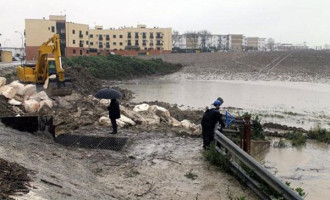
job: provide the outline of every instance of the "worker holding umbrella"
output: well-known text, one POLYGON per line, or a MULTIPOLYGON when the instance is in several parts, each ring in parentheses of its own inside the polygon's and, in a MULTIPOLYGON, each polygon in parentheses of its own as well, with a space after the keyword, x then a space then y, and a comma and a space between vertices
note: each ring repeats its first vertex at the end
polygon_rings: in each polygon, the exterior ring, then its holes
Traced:
POLYGON ((117 132, 117 126, 116 119, 119 119, 120 117, 120 113, 119 102, 116 100, 122 96, 122 94, 118 91, 114 89, 110 88, 105 88, 96 93, 95 97, 102 99, 111 99, 110 105, 107 107, 109 111, 109 118, 110 118, 113 130, 112 130, 111 134, 116 134, 117 132))

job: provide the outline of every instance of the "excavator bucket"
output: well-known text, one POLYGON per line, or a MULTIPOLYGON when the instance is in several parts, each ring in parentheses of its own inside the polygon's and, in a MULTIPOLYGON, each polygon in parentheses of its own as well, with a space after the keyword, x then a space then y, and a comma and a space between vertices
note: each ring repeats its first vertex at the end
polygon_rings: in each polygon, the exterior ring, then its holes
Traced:
POLYGON ((56 78, 54 78, 50 76, 45 83, 46 87, 45 86, 45 90, 48 96, 62 96, 71 95, 72 93, 72 83, 70 79, 65 79, 64 81, 60 81, 56 78))

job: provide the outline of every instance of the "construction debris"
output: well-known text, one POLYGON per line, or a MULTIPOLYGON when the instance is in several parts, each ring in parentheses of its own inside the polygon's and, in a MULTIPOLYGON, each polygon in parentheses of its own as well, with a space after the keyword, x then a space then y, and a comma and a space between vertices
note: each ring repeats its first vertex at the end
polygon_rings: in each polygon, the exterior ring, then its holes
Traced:
POLYGON ((6 160, 0 158, 0 199, 5 200, 12 200, 14 199, 9 196, 11 195, 19 193, 28 193, 29 191, 29 182, 31 181, 27 174, 28 170, 20 165, 16 163, 7 162, 6 160))

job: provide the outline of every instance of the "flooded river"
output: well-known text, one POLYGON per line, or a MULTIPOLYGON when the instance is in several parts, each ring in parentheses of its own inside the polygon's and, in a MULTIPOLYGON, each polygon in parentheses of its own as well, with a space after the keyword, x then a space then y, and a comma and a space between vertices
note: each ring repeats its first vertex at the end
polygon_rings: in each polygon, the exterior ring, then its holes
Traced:
POLYGON ((309 129, 319 124, 325 128, 330 128, 330 84, 295 82, 279 82, 271 81, 267 82, 237 81, 199 81, 183 80, 179 81, 157 80, 143 80, 136 81, 131 84, 120 85, 121 87, 132 90, 135 94, 134 102, 151 101, 162 101, 174 104, 183 105, 185 108, 190 107, 199 109, 203 109, 220 96, 224 99, 223 107, 231 107, 242 108, 246 112, 259 115, 264 122, 272 122, 309 129))
MULTIPOLYGON (((135 81, 130 84, 121 85, 121 87, 132 90, 135 94, 134 102, 151 101, 162 101, 188 108, 203 109, 208 106, 219 96, 223 98, 225 102, 222 106, 227 107, 243 108, 242 113, 247 111, 253 114, 258 114, 264 122, 272 122, 309 129, 317 125, 319 125, 324 128, 330 129, 330 85, 326 84, 297 82, 277 82, 273 81, 265 82, 239 81, 198 81, 184 80, 180 81, 156 80, 142 80, 140 81, 135 81)), ((271 147, 255 157, 274 173, 282 180, 291 182, 293 187, 300 187, 304 189, 307 194, 306 200, 330 199, 330 146, 325 144, 309 140, 305 146, 297 148, 293 147, 281 148, 274 148, 271 144, 271 147)), ((274 138, 273 142, 278 139, 274 138)))

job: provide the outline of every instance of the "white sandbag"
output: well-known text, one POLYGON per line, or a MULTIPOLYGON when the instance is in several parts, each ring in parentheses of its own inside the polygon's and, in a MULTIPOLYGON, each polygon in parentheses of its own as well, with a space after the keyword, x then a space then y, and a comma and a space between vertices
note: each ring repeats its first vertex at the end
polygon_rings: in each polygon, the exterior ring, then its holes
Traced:
POLYGON ((18 81, 14 81, 12 82, 8 85, 12 87, 16 90, 16 94, 23 96, 24 92, 24 86, 25 88, 24 84, 23 84, 18 81))
POLYGON ((9 86, 8 86, 6 90, 2 92, 2 95, 9 99, 13 99, 16 94, 16 91, 13 87, 9 86))
POLYGON ((8 102, 10 105, 17 106, 21 105, 23 103, 20 101, 18 101, 14 99, 10 99, 8 102))
POLYGON ((6 78, 4 77, 0 77, 0 87, 6 85, 6 78))
POLYGON ((170 117, 170 122, 169 120, 170 125, 174 127, 178 127, 181 126, 181 123, 176 119, 172 117, 170 117))
POLYGON ((50 76, 46 79, 44 84, 43 87, 45 90, 48 88, 49 79, 55 79, 56 77, 56 75, 54 74, 50 76))
POLYGON ((144 103, 145 104, 136 105, 133 109, 133 111, 137 112, 146 111, 148 110, 150 106, 149 105, 144 103))
POLYGON ((34 113, 38 112, 40 105, 41 104, 37 101, 33 99, 29 100, 24 101, 24 108, 27 113, 34 113))
POLYGON ((4 85, 0 87, 0 94, 1 94, 9 88, 11 86, 5 85, 4 85))
POLYGON ((48 106, 48 107, 52 108, 53 106, 53 101, 49 99, 45 99, 45 100, 40 101, 40 106, 41 108, 41 104, 47 104, 48 106))
POLYGON ((149 110, 153 111, 156 115, 162 118, 166 121, 169 122, 170 120, 170 112, 166 109, 164 107, 156 106, 158 105, 153 105, 149 107, 149 110))

